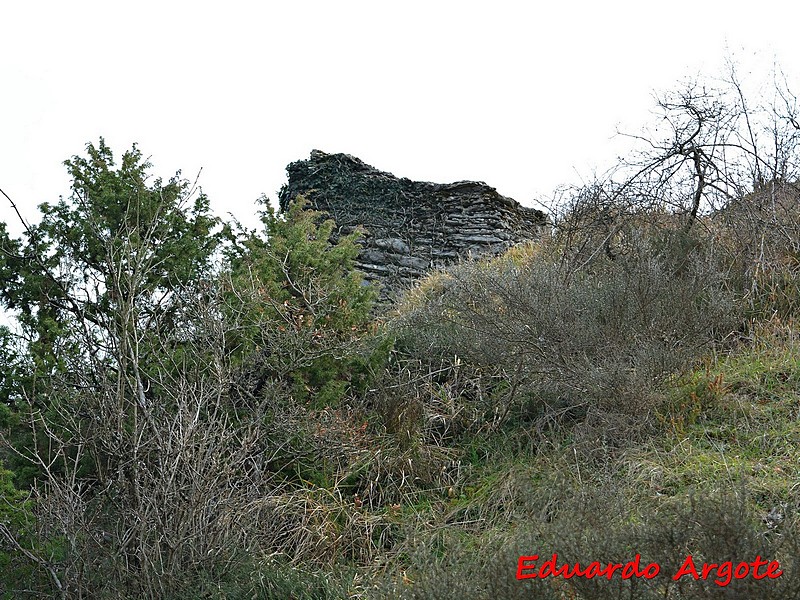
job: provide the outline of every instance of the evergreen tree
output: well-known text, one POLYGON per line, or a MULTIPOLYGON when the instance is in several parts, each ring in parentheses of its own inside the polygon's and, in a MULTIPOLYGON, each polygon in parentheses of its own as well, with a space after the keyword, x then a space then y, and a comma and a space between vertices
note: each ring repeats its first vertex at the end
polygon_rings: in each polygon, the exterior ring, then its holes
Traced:
POLYGON ((335 223, 317 211, 309 210, 304 197, 298 197, 283 215, 276 214, 268 205, 262 213, 263 234, 246 233, 231 260, 231 293, 229 309, 239 311, 243 305, 248 306, 243 334, 235 339, 240 352, 247 356, 261 356, 255 368, 275 378, 291 380, 296 399, 306 398, 310 391, 323 403, 338 399, 354 375, 359 375, 357 341, 372 330, 371 312, 377 292, 353 266, 359 251, 359 231, 334 240, 335 223), (245 291, 249 294, 246 302, 241 303, 245 291))

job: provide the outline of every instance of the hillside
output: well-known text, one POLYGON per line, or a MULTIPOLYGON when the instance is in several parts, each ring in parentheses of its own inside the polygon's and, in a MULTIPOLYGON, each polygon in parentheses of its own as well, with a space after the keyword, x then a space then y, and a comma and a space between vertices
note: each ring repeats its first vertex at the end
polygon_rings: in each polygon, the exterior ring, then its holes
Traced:
POLYGON ((800 432, 800 130, 790 104, 770 112, 739 104, 742 94, 696 94, 693 87, 660 104, 668 133, 651 139, 608 176, 564 191, 547 220, 479 183, 414 183, 375 169, 350 156, 313 152, 309 160, 293 162, 277 214, 263 198, 259 232, 213 215, 208 199, 188 180, 152 178, 146 157, 135 146, 118 158, 101 138, 65 163, 72 180, 70 194, 40 208, 42 218, 17 238, 0 222, 0 301, 15 325, 0 328, 0 598, 485 599, 619 600, 800 597, 800 492, 797 485, 800 432))

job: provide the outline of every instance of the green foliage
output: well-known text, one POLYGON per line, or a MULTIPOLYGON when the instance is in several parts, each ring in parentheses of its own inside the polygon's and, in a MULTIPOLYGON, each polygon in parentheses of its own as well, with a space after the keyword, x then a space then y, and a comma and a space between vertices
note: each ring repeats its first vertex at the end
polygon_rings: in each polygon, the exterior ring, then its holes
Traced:
POLYGON ((147 173, 151 166, 135 146, 123 155, 117 168, 112 152, 101 137, 98 145, 88 144, 86 157, 76 156, 65 162, 72 180, 71 196, 54 204, 41 204, 42 221, 27 228, 23 239, 11 239, 0 224, 0 273, 4 282, 0 292, 1 305, 16 311, 25 339, 24 357, 31 362, 27 376, 13 375, 17 389, 9 391, 7 378, 5 401, 36 396, 37 377, 43 390, 51 385, 49 377, 72 369, 67 357, 79 353, 78 346, 90 338, 98 347, 107 343, 107 333, 119 328, 118 312, 132 309, 138 318, 172 330, 179 325, 174 296, 191 284, 197 286, 210 271, 212 258, 221 240, 219 232, 213 232, 219 221, 211 215, 208 200, 201 192, 192 201, 193 187, 178 174, 167 181, 158 178, 153 181, 147 173))
MULTIPOLYGON (((177 174, 167 181, 149 176, 150 165, 136 146, 123 154, 119 166, 102 138, 97 145, 87 144, 85 156, 75 156, 64 163, 72 179, 71 194, 55 203, 40 205, 41 221, 26 228, 22 239, 9 238, 4 224, 0 226, 1 305, 15 313, 21 333, 12 335, 7 329, 0 330, 0 402, 21 412, 43 410, 58 432, 65 415, 86 417, 93 409, 76 374, 86 374, 95 389, 103 383, 90 375, 126 370, 131 358, 131 348, 119 340, 131 340, 132 325, 139 329, 135 351, 144 358, 138 366, 146 370, 153 354, 171 350, 154 339, 168 335, 178 339, 184 325, 179 296, 201 293, 203 279, 210 273, 213 257, 221 241, 221 233, 214 230, 220 221, 211 215, 208 199, 201 193, 195 195, 191 184, 177 174)), ((17 429, 13 434, 17 448, 32 448, 33 442, 17 429)), ((12 455, 13 467, 20 475, 31 470, 12 455)))
POLYGON ((15 598, 13 590, 28 586, 40 576, 32 565, 22 557, 10 543, 9 534, 19 544, 28 549, 32 548, 36 522, 33 512, 33 503, 26 492, 16 488, 14 481, 14 473, 4 467, 0 460, 0 572, 3 576, 0 580, 0 596, 3 600, 15 598))
POLYGON ((291 381, 293 393, 297 399, 305 399, 311 394, 321 406, 340 400, 352 380, 363 376, 370 360, 360 353, 356 343, 372 331, 370 313, 377 293, 353 267, 358 251, 358 232, 333 240, 335 223, 331 220, 320 221, 320 214, 307 209, 305 200, 299 197, 282 216, 276 215, 269 206, 262 213, 264 236, 248 233, 231 255, 230 300, 228 306, 230 314, 239 313, 243 325, 234 342, 237 354, 250 358, 261 352, 262 360, 254 367, 280 379, 291 381))
POLYGON ((14 335, 8 327, 0 326, 0 430, 7 428, 10 424, 9 420, 10 414, 8 403, 9 399, 13 398, 16 384, 24 377, 18 345, 14 335))
MULTIPOLYGON (((94 571, 108 566, 115 552, 102 533, 122 527, 136 539, 118 564, 130 565, 147 554, 151 536, 169 535, 157 510, 178 514, 168 503, 176 494, 165 489, 174 479, 163 480, 162 460, 170 460, 177 471, 190 470, 182 444, 206 445, 223 454, 214 432, 227 437, 224 420, 216 427, 201 430, 200 424, 215 417, 207 399, 216 374, 209 369, 214 346, 201 330, 209 321, 209 281, 221 236, 206 197, 178 175, 166 181, 148 176, 150 166, 136 147, 124 154, 119 165, 101 138, 99 145, 88 145, 85 157, 76 156, 65 163, 72 178, 71 195, 53 204, 42 204, 40 223, 27 226, 22 239, 13 239, 0 227, 0 271, 7 277, 0 288, 0 303, 15 314, 20 334, 0 330, 3 422, 3 443, 14 448, 2 455, 36 499, 38 531, 14 531, 16 543, 28 545, 27 563, 43 568, 52 586, 97 591, 132 578, 127 568, 110 568, 116 577, 101 580, 94 571), (179 444, 175 422, 194 414, 193 429, 183 422, 179 444), (158 510, 143 509, 141 502, 155 502, 158 510)), ((183 544, 181 555, 170 557, 167 572, 193 551, 183 544)))
POLYGON ((23 491, 16 488, 14 484, 14 473, 3 466, 2 462, 0 462, 0 524, 9 526, 16 530, 20 530, 26 528, 29 524, 31 504, 27 499, 27 494, 23 491))

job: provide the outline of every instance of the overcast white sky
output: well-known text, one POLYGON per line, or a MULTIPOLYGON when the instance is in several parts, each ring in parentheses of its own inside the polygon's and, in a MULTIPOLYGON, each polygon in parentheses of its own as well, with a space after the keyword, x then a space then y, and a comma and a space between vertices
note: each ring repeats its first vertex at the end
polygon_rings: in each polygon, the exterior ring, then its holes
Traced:
MULTIPOLYGON (((37 204, 68 194, 69 182, 62 162, 103 135, 118 155, 136 141, 159 175, 168 176, 178 169, 191 178, 202 168, 200 182, 218 212, 229 212, 253 225, 256 199, 263 192, 274 200, 285 178, 285 164, 308 156, 311 148, 352 154, 381 169, 412 179, 445 182, 467 179, 482 180, 524 204, 549 196, 557 185, 571 183, 612 163, 619 149, 611 139, 618 126, 635 132, 647 121, 654 91, 674 88, 677 80, 701 74, 717 75, 727 54, 736 55, 743 74, 764 75, 776 59, 793 83, 800 74, 799 8, 791 2, 642 1, 633 2, 415 1, 349 1, 213 2, 74 0, 70 2, 3 2, 0 12, 0 187, 15 199, 27 218, 35 221, 37 204)), ((7 202, 0 198, 0 220, 12 219, 7 202)))

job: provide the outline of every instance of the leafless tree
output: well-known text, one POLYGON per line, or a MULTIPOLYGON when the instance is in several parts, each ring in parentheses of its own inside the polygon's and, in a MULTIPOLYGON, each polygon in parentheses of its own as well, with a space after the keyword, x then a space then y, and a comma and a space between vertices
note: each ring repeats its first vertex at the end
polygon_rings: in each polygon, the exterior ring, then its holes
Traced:
POLYGON ((579 271, 600 258, 612 260, 629 251, 643 229, 660 230, 691 246, 687 239, 694 236, 716 239, 719 252, 728 253, 730 261, 754 287, 761 276, 796 255, 799 243, 798 178, 800 174, 800 132, 796 97, 791 92, 782 73, 776 67, 769 83, 753 94, 749 82, 741 81, 734 61, 730 61, 722 78, 704 83, 692 80, 676 91, 657 96, 654 123, 639 134, 620 133, 634 143, 634 150, 591 184, 566 191, 554 218, 557 234, 565 251, 562 259, 570 266, 569 272, 579 271))

